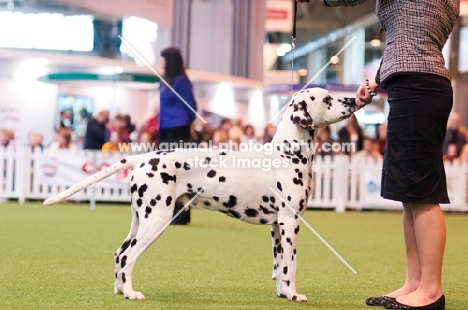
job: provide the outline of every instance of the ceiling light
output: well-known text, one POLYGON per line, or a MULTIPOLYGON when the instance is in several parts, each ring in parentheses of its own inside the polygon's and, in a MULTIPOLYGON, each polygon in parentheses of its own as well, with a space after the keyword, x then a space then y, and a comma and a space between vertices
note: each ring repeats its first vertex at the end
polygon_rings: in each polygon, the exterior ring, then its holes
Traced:
POLYGON ((371 46, 378 47, 381 45, 381 41, 378 39, 373 39, 369 42, 371 46))
POLYGON ((330 62, 331 64, 335 64, 339 63, 340 60, 339 57, 335 56, 333 56, 330 58, 330 62))

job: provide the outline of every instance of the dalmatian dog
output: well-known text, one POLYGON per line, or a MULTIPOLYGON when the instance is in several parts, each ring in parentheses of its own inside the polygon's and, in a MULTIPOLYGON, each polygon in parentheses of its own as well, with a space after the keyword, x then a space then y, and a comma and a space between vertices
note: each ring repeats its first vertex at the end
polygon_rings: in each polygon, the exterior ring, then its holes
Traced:
POLYGON ((323 127, 347 118, 358 109, 354 99, 332 97, 327 90, 319 88, 310 88, 296 93, 284 111, 275 136, 270 144, 274 146, 274 152, 247 152, 224 150, 174 149, 129 156, 73 186, 61 193, 44 201, 45 205, 54 204, 93 184, 123 169, 132 169, 130 180, 132 219, 130 232, 115 254, 115 275, 114 292, 130 299, 145 299, 144 294, 134 291, 132 283, 132 270, 139 255, 156 240, 171 220, 176 206, 182 209, 190 201, 190 207, 218 211, 243 221, 254 224, 270 224, 273 248, 273 278, 276 282, 277 296, 293 301, 307 301, 307 297, 296 292, 297 243, 300 221, 299 216, 305 212, 309 197, 313 190, 312 163, 314 150, 312 146, 317 128, 323 127), (263 169, 241 166, 237 161, 242 158, 246 162, 273 162, 272 169, 263 169))

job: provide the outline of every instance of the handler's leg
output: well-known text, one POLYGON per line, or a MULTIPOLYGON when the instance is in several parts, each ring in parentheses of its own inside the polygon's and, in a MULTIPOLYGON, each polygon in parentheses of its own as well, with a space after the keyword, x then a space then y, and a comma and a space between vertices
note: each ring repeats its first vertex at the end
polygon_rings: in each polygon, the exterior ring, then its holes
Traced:
POLYGON ((404 238, 406 249, 406 261, 407 265, 406 278, 404 285, 400 288, 389 294, 384 294, 387 296, 396 298, 401 296, 406 295, 416 290, 419 286, 421 275, 421 269, 416 237, 414 224, 413 211, 410 205, 406 203, 403 203, 403 220, 404 238))
POLYGON ((438 204, 420 204, 412 203, 408 205, 412 210, 415 238, 416 236, 417 251, 419 255, 420 269, 420 282, 418 288, 410 294, 402 296, 397 299, 399 302, 410 306, 422 306, 430 304, 434 302, 442 296, 442 289, 441 280, 443 257, 445 248, 446 236, 446 227, 443 213, 438 204))

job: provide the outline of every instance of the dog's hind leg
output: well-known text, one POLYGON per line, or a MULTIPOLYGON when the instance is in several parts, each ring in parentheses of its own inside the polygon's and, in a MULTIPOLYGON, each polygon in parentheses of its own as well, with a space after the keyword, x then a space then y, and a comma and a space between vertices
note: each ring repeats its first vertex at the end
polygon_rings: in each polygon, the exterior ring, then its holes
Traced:
POLYGON ((122 263, 122 258, 126 256, 130 248, 135 245, 136 241, 135 237, 137 233, 139 224, 139 216, 138 211, 132 209, 132 221, 130 231, 128 235, 124 240, 121 246, 117 250, 114 255, 115 265, 115 275, 114 290, 115 294, 123 294, 123 282, 122 275, 119 274, 122 264, 125 264, 125 262, 122 263))
POLYGON ((300 221, 297 219, 288 217, 284 219, 278 219, 281 238, 281 246, 283 254, 282 256, 283 260, 280 266, 282 275, 281 280, 279 285, 280 289, 280 295, 285 295, 289 301, 307 301, 307 296, 296 293, 296 280, 297 258, 297 245, 300 221))
POLYGON ((132 207, 138 212, 138 228, 135 236, 131 242, 130 246, 126 252, 120 258, 120 271, 123 284, 123 293, 126 299, 145 299, 145 296, 141 293, 133 290, 132 277, 132 271, 137 260, 140 256, 152 243, 158 239, 170 222, 172 217, 175 203, 175 199, 171 195, 159 194, 153 196, 157 198, 150 199, 146 197, 142 197, 142 203, 137 202, 137 206, 132 207))
POLYGON ((281 257, 283 256, 281 244, 281 237, 279 228, 279 224, 272 224, 271 227, 272 246, 273 252, 273 265, 272 280, 276 280, 277 286, 277 296, 282 298, 286 298, 286 296, 282 294, 281 289, 282 278, 281 267, 283 258, 281 257))

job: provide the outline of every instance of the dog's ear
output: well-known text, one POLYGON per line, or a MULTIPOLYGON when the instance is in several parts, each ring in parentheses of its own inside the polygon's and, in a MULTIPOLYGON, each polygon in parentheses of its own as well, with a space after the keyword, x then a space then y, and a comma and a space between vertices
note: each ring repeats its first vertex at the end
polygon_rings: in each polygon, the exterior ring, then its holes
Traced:
POLYGON ((307 104, 304 99, 303 101, 295 102, 294 101, 289 105, 293 107, 293 111, 290 118, 293 123, 309 131, 314 130, 315 128, 312 117, 310 115, 307 110, 307 104))

